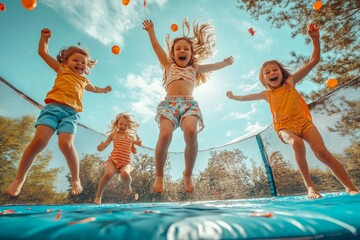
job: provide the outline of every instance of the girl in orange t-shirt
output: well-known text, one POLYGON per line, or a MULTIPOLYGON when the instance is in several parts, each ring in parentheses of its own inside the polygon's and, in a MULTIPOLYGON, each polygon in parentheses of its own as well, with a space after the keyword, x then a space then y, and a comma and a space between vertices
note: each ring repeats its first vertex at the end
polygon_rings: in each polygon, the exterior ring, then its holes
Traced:
POLYGON ((140 127, 138 123, 132 120, 131 116, 127 113, 122 113, 117 115, 116 119, 111 123, 111 129, 108 138, 97 147, 98 151, 102 151, 112 142, 114 143, 114 147, 108 160, 104 163, 105 167, 105 171, 98 184, 98 187, 94 203, 101 204, 101 201, 104 189, 108 183, 116 173, 120 174, 121 178, 126 184, 125 194, 129 195, 132 193, 131 184, 132 179, 131 178, 130 173, 132 169, 131 162, 131 153, 136 154, 136 149, 134 145, 141 146, 142 140, 138 137, 136 128, 140 127))
POLYGON ((36 130, 34 137, 23 153, 18 170, 17 175, 13 181, 5 191, 11 196, 17 196, 20 192, 32 164, 35 160, 37 156, 47 145, 51 137, 56 131, 58 136, 59 147, 61 151, 66 159, 71 175, 72 194, 76 195, 82 192, 82 188, 79 176, 79 162, 77 153, 74 144, 76 129, 79 118, 78 113, 82 111, 82 99, 84 90, 96 93, 107 93, 111 91, 111 85, 104 88, 94 86, 84 75, 89 73, 89 69, 95 66, 96 62, 91 60, 87 50, 76 46, 72 46, 60 50, 56 59, 49 55, 48 46, 52 33, 48 28, 42 29, 38 47, 38 53, 47 64, 51 68, 55 71, 57 75, 53 86, 46 96, 45 101, 46 104, 42 110, 35 124, 36 130))
POLYGON ((315 155, 320 161, 327 165, 349 194, 357 194, 358 190, 354 186, 344 168, 339 162, 328 150, 325 146, 322 137, 317 129, 313 124, 309 110, 304 100, 295 88, 295 84, 305 77, 316 65, 320 60, 319 28, 315 25, 311 25, 308 30, 308 34, 312 41, 313 49, 312 55, 310 61, 292 76, 280 63, 275 60, 265 62, 261 67, 259 73, 259 78, 262 84, 267 90, 256 94, 251 94, 243 96, 234 96, 231 91, 227 91, 227 96, 231 99, 240 101, 265 100, 269 103, 271 112, 273 116, 273 121, 274 127, 280 138, 284 143, 288 144, 293 148, 295 159, 308 191, 308 198, 312 199, 317 198, 321 198, 321 194, 317 190, 310 176, 308 165, 306 160, 304 140, 309 144, 315 155))

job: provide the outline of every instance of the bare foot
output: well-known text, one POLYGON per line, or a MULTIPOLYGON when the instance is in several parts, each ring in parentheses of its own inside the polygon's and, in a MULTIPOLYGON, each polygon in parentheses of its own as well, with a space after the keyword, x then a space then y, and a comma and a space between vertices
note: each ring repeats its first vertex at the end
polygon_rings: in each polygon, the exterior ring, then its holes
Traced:
POLYGON ((133 192, 132 191, 131 185, 128 185, 125 189, 124 193, 127 195, 129 195, 133 192))
POLYGON ((80 194, 83 190, 83 188, 82 188, 80 180, 76 180, 72 181, 72 187, 71 194, 76 195, 80 194))
POLYGON ((96 197, 94 201, 94 203, 99 205, 100 203, 101 205, 101 197, 96 197))
POLYGON ((322 198, 322 196, 318 191, 311 187, 309 187, 308 190, 308 198, 311 199, 315 199, 322 198))
POLYGON ((164 185, 163 181, 163 177, 156 176, 155 179, 153 186, 153 191, 158 193, 162 193, 164 190, 163 184, 164 185))
POLYGON ((11 196, 15 197, 16 196, 20 193, 22 187, 25 181, 25 179, 21 180, 17 180, 15 179, 8 187, 5 191, 11 196))
POLYGON ((192 182, 192 176, 186 176, 184 172, 183 174, 184 180, 184 188, 185 192, 193 192, 194 190, 194 188, 192 182))
POLYGON ((355 195, 360 193, 356 190, 350 190, 352 191, 348 191, 349 196, 350 195, 355 195))

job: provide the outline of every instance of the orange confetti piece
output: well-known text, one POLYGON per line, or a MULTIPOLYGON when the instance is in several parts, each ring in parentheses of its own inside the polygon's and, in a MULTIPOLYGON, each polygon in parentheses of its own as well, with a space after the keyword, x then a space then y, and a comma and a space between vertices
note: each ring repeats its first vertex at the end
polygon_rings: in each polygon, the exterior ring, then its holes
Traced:
POLYGON ((7 209, 9 210, 4 210, 3 213, 6 214, 11 214, 15 213, 15 211, 11 209, 7 209))
POLYGON ((329 79, 326 81, 326 85, 330 88, 333 88, 337 86, 338 84, 338 83, 337 79, 329 79))
POLYGON ((322 5, 323 5, 321 1, 317 0, 318 1, 315 1, 313 5, 313 9, 317 11, 317 10, 321 9, 322 5))
POLYGON ((76 221, 70 222, 67 224, 72 225, 81 223, 85 223, 95 221, 96 219, 95 217, 91 217, 89 218, 88 218, 76 221))
POLYGON ((62 213, 60 212, 58 212, 55 218, 55 220, 59 220, 61 217, 62 213))
POLYGON ((120 47, 116 45, 115 44, 112 48, 112 49, 113 54, 117 54, 116 55, 120 53, 120 47))
POLYGON ((171 26, 171 30, 174 32, 176 32, 178 29, 178 25, 176 24, 172 24, 171 26))
POLYGON ((130 0, 122 0, 123 5, 127 6, 130 2, 130 0))
POLYGON ((255 217, 264 217, 269 218, 274 216, 273 214, 269 212, 265 213, 254 212, 250 214, 250 216, 255 217))
POLYGON ((22 0, 22 4, 25 9, 29 10, 33 10, 37 5, 37 1, 35 0, 22 0))

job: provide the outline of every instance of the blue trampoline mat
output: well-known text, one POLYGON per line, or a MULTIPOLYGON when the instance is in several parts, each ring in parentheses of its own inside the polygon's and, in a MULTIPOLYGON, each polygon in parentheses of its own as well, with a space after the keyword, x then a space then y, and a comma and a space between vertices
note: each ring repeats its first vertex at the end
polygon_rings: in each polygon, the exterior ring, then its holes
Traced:
POLYGON ((0 239, 64 239, 68 240, 73 239, 181 239, 337 239, 360 239, 360 195, 350 196, 344 193, 328 193, 322 199, 310 200, 305 196, 296 196, 239 200, 191 202, 111 204, 96 205, 92 204, 70 205, 0 205, 0 239))

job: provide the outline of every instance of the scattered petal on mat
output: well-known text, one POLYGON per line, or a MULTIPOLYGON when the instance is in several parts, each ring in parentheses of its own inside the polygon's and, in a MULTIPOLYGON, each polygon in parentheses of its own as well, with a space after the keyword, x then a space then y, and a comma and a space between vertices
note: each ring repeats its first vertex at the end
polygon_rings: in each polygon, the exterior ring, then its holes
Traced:
POLYGON ((70 222, 67 224, 72 225, 81 223, 85 223, 95 221, 96 219, 95 217, 91 217, 89 218, 88 218, 76 221, 70 222))

